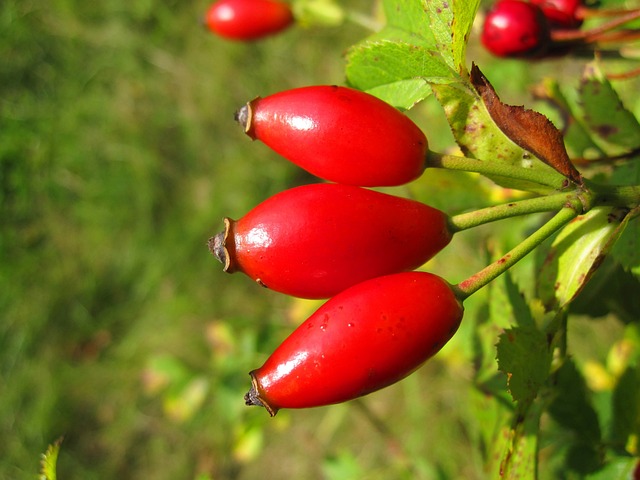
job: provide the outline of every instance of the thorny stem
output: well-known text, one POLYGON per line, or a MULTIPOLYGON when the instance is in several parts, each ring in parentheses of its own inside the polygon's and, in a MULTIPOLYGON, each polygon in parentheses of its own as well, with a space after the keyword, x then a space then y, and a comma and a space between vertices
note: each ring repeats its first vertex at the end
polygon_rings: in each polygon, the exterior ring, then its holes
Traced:
POLYGON ((486 285, 506 271, 527 255, 545 240, 568 223, 582 212, 582 202, 576 201, 562 209, 544 225, 530 236, 499 259, 472 276, 453 287, 457 297, 462 301, 486 285))
POLYGON ((442 154, 433 151, 429 151, 425 159, 425 168, 441 168, 479 173, 488 176, 498 176, 527 181, 546 186, 556 190, 560 190, 568 186, 568 180, 561 174, 552 169, 546 170, 526 168, 522 166, 515 166, 504 163, 484 161, 461 156, 442 154))

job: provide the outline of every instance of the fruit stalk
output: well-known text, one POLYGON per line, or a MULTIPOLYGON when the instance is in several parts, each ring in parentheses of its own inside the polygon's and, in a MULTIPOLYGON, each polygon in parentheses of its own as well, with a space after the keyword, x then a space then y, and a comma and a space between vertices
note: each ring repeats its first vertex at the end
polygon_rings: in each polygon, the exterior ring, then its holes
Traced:
POLYGON ((453 287, 457 297, 462 301, 485 286, 513 266, 532 251, 539 245, 557 231, 563 227, 576 217, 582 212, 582 202, 576 201, 562 209, 544 225, 530 236, 499 259, 472 276, 453 287))
POLYGON ((425 161, 425 168, 441 168, 478 173, 487 176, 498 176, 533 182, 542 185, 549 187, 554 190, 560 190, 566 188, 568 181, 563 175, 553 170, 543 170, 526 168, 502 163, 492 162, 465 157, 438 153, 432 151, 428 151, 425 161))
POLYGON ((538 197, 506 203, 452 216, 449 219, 449 229, 452 233, 461 231, 503 219, 535 213, 557 211, 569 202, 576 197, 575 193, 560 193, 547 196, 538 197))
POLYGON ((551 38, 553 42, 558 43, 572 42, 593 43, 598 42, 604 34, 633 21, 640 18, 640 9, 638 10, 633 10, 615 19, 588 30, 559 30, 551 32, 551 38))

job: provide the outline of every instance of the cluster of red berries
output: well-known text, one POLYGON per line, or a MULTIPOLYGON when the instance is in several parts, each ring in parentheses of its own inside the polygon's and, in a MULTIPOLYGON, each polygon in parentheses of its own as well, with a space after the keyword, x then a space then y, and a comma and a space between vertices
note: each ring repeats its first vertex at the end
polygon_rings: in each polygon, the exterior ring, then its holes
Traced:
POLYGON ((637 31, 612 31, 640 17, 640 10, 601 10, 589 8, 583 5, 581 0, 497 0, 486 15, 481 34, 482 44, 494 55, 502 57, 514 57, 539 58, 564 54, 575 48, 607 41, 623 41, 628 38, 637 38, 637 31), (589 16, 610 17, 614 19, 591 30, 580 31, 584 19, 589 16))
POLYGON ((446 214, 419 202, 362 187, 400 185, 413 180, 422 174, 428 143, 422 131, 404 114, 374 96, 349 88, 334 86, 315 86, 295 89, 251 101, 235 115, 247 134, 311 173, 330 182, 305 185, 281 192, 261 203, 238 221, 225 219, 226 229, 209 240, 209 248, 228 272, 241 271, 261 285, 285 294, 306 298, 330 298, 277 348, 262 367, 252 372, 252 387, 245 397, 246 404, 264 406, 272 416, 281 408, 303 408, 343 402, 388 386, 410 374, 435 353, 452 337, 462 320, 463 308, 450 284, 434 274, 414 271, 446 246, 452 238, 446 214))

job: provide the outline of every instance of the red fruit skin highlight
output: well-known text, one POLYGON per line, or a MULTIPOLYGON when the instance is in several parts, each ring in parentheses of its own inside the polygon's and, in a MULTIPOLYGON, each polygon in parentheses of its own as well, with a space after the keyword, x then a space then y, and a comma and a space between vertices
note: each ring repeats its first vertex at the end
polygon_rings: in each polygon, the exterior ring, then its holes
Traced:
POLYGON ((534 57, 543 55, 551 45, 549 24, 541 9, 537 5, 519 0, 499 0, 486 15, 481 36, 481 40, 485 47, 493 54, 500 57, 534 57))
POLYGON ((238 116, 250 138, 259 140, 290 161, 318 177, 337 183, 361 186, 392 186, 405 184, 419 177, 424 170, 424 162, 428 147, 428 142, 424 134, 414 122, 397 109, 374 96, 351 88, 336 86, 312 86, 289 90, 251 101, 239 111, 238 116))
POLYGON ((292 12, 288 4, 273 0, 220 0, 212 5, 205 14, 204 23, 210 31, 226 39, 242 41, 248 41, 257 40, 281 32, 290 26, 295 21, 292 12))
POLYGON ((296 329, 273 353, 261 367, 251 372, 252 387, 245 397, 246 404, 264 406, 273 417, 280 408, 308 408, 344 402, 367 394, 393 384, 411 373, 442 348, 458 329, 463 315, 463 308, 448 283, 438 276, 424 272, 406 272, 368 280, 345 291, 328 301, 296 329))
POLYGON ((582 19, 578 17, 578 12, 582 6, 582 0, 530 0, 532 4, 539 6, 551 24, 552 28, 574 29, 580 27, 583 21, 582 19))
POLYGON ((304 298, 328 298, 355 284, 373 277, 415 269, 426 262, 449 243, 452 237, 448 224, 448 216, 441 211, 416 201, 354 186, 335 184, 311 184, 280 192, 257 206, 237 221, 226 219, 226 230, 209 240, 209 249, 224 265, 227 272, 241 271, 262 285, 278 292, 304 298))

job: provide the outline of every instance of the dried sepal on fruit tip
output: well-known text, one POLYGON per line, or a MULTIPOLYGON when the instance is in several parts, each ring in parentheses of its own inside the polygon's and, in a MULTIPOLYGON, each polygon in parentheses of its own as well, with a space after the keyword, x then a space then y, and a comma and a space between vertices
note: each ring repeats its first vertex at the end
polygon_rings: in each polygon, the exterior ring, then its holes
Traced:
POLYGON ((231 273, 235 272, 237 268, 234 262, 232 262, 232 258, 233 252, 230 252, 229 245, 229 239, 233 240, 232 232, 234 221, 226 216, 223 220, 225 226, 225 230, 208 239, 208 247, 210 251, 216 258, 219 261, 224 265, 223 270, 224 272, 231 273))
POLYGON ((236 118, 250 138, 260 141, 281 156, 318 177, 336 183, 366 187, 394 186, 406 184, 418 178, 424 171, 424 160, 428 147, 426 136, 412 120, 393 106, 370 94, 350 88, 331 85, 317 85, 287 90, 263 97, 255 98, 237 111, 236 118))
POLYGON ((449 244, 453 233, 449 230, 447 214, 414 200, 349 185, 320 183, 301 186, 281 192, 262 202, 237 221, 226 220, 229 224, 225 233, 210 241, 212 251, 226 266, 226 272, 240 271, 260 284, 278 292, 304 298, 329 298, 349 287, 364 280, 386 274, 416 269, 449 244))
POLYGON ((253 132, 253 102, 257 101, 261 97, 257 97, 257 98, 249 102, 243 106, 235 112, 234 118, 237 123, 241 125, 245 133, 255 141, 255 136, 253 132))
POLYGON ((266 402, 261 398, 257 381, 253 370, 250 374, 252 383, 249 391, 244 395, 245 405, 250 406, 255 406, 264 407, 272 418, 277 414, 279 409, 274 409, 266 402))

